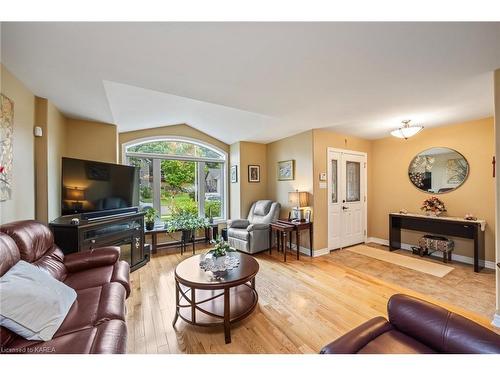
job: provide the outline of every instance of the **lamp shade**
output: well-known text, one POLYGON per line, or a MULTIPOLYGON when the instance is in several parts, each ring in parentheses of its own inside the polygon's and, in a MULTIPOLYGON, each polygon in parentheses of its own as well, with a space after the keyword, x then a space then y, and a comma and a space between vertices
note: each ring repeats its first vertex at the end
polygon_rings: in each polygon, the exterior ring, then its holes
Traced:
POLYGON ((81 201, 85 200, 85 190, 83 189, 78 188, 74 187, 65 187, 65 198, 68 200, 81 201))
POLYGON ((289 202, 293 204, 295 208, 296 207, 307 207, 309 204, 309 193, 307 192, 302 192, 297 191, 293 192, 289 192, 288 194, 289 202))
POLYGON ((399 128, 392 131, 391 130, 391 135, 398 138, 407 139, 415 135, 423 129, 423 126, 420 126, 410 125, 410 120, 404 120, 403 122, 402 120, 403 126, 399 128))

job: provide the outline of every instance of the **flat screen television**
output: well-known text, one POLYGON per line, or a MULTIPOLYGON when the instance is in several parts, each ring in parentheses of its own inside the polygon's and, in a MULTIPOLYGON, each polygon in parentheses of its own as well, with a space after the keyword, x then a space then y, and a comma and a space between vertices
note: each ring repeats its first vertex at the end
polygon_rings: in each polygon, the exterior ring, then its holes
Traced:
POLYGON ((61 214, 65 215, 92 212, 109 210, 139 206, 139 168, 130 166, 92 161, 69 158, 62 158, 62 181, 61 204, 61 214))

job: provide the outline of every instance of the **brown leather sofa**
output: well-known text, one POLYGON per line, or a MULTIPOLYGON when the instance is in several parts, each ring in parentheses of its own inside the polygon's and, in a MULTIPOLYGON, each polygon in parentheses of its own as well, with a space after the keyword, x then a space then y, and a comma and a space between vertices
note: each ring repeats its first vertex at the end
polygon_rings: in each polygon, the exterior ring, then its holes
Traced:
POLYGON ((14 222, 0 226, 0 277, 21 259, 47 271, 56 279, 76 290, 77 298, 52 340, 46 342, 26 340, 4 327, 0 327, 0 353, 72 353, 76 354, 97 353, 126 353, 127 330, 125 320, 125 301, 130 293, 129 274, 129 264, 119 260, 120 251, 119 247, 108 247, 68 255, 64 255, 54 242, 53 235, 48 227, 34 220, 14 222))
POLYGON ((439 353, 464 354, 500 353, 500 335, 466 318, 438 306, 416 298, 401 294, 395 294, 388 300, 388 320, 382 317, 375 317, 327 345, 321 350, 321 354, 422 354, 439 353))

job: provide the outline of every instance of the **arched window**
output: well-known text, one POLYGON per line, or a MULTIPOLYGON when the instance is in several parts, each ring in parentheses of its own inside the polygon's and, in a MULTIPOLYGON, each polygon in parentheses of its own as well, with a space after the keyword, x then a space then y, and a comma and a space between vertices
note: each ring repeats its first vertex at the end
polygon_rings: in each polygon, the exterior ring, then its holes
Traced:
POLYGON ((196 213, 202 217, 211 217, 215 220, 222 220, 226 218, 226 197, 227 153, 214 146, 193 139, 172 137, 155 137, 128 142, 123 147, 124 163, 140 167, 140 206, 151 206, 159 211, 162 219, 167 219, 175 209, 181 209, 196 213))

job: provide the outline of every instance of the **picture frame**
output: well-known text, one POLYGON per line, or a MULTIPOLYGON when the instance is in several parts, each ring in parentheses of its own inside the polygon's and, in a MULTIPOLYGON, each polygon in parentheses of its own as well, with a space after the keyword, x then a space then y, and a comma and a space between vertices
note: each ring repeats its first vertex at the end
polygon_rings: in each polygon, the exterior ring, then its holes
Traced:
POLYGON ((311 210, 306 210, 305 213, 305 222, 309 223, 310 221, 311 223, 311 210))
POLYGON ((260 181, 260 165, 248 165, 248 182, 255 183, 259 183, 260 181))
POLYGON ((230 169, 230 179, 231 183, 236 183, 238 182, 237 165, 232 165, 230 169))
POLYGON ((278 181, 287 181, 294 180, 295 176, 295 160, 287 160, 285 161, 279 161, 277 167, 277 177, 278 181))

